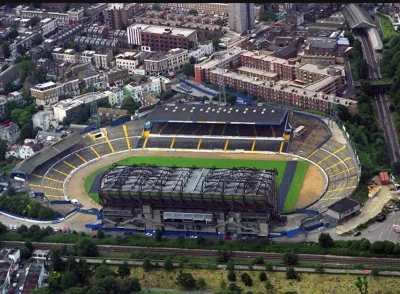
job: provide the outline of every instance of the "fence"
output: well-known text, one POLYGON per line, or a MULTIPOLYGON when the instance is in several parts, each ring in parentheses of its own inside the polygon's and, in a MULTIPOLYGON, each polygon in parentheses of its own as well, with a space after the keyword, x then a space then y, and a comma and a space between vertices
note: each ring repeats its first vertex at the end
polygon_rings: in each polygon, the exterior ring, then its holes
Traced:
POLYGON ((109 125, 113 127, 116 126, 120 125, 128 121, 131 121, 132 119, 132 117, 130 116, 125 116, 127 117, 123 117, 109 123, 109 125))

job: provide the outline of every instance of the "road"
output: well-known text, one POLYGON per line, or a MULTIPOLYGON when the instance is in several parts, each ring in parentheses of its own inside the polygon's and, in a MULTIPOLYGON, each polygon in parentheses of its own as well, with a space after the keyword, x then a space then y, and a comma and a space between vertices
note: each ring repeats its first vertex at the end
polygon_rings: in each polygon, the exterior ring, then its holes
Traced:
MULTIPOLYGON (((183 255, 189 257, 199 257, 216 258, 218 255, 218 251, 214 250, 185 249, 171 248, 157 248, 147 247, 125 246, 103 245, 98 245, 99 253, 122 253, 129 254, 135 251, 164 254, 174 254, 183 255)), ((299 258, 300 262, 339 264, 361 264, 373 266, 383 265, 388 266, 400 266, 400 259, 356 257, 324 255, 299 254, 299 258)), ((260 256, 269 261, 282 261, 282 254, 278 253, 253 252, 241 251, 234 251, 234 259, 241 260, 251 260, 259 256, 260 256)), ((40 243, 34 242, 33 244, 36 249, 48 250, 65 245, 71 250, 75 244, 49 243, 40 243)), ((25 242, 9 241, 4 241, 6 247, 15 247, 22 246, 25 242)))
MULTIPOLYGON (((378 116, 383 128, 385 141, 386 141, 390 159, 391 159, 391 162, 398 162, 400 159, 400 147, 396 130, 394 126, 393 120, 391 116, 386 95, 382 94, 375 94, 375 99, 378 116)), ((381 75, 378 63, 373 49, 370 41, 366 32, 362 30, 360 33, 354 35, 361 41, 364 54, 365 58, 369 66, 369 78, 374 79, 381 78, 381 75)))

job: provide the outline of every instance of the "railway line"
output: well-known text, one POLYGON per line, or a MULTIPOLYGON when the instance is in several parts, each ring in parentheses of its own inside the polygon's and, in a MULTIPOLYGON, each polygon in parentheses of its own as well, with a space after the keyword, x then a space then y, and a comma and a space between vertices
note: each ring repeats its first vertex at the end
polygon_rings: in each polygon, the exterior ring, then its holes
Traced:
MULTIPOLYGON (((213 250, 187 249, 171 248, 138 247, 136 246, 123 246, 99 245, 98 247, 100 253, 113 253, 130 254, 136 251, 147 253, 168 254, 173 254, 182 255, 188 257, 195 257, 216 258, 219 251, 213 250)), ((299 257, 300 262, 316 263, 325 264, 348 265, 361 264, 369 266, 379 266, 383 265, 390 266, 400 266, 400 259, 378 258, 354 257, 323 255, 300 254, 299 257)), ((278 253, 255 252, 241 251, 236 251, 232 254, 234 259, 245 260, 250 260, 261 255, 266 261, 282 261, 282 254, 278 253)), ((37 243, 33 243, 36 249, 49 250, 55 248, 59 248, 65 245, 70 249, 75 245, 71 244, 59 243, 37 243)), ((5 247, 14 247, 23 246, 25 242, 11 241, 4 241, 5 247)))
MULTIPOLYGON (((384 136, 387 146, 390 158, 392 162, 398 162, 400 159, 400 147, 396 130, 394 126, 393 122, 388 105, 387 98, 384 94, 379 93, 375 95, 375 101, 379 119, 381 123, 384 132, 384 136)), ((364 56, 369 66, 369 75, 370 79, 376 79, 381 78, 381 75, 378 62, 377 62, 373 48, 366 32, 361 30, 359 33, 354 35, 361 41, 363 49, 364 56)))

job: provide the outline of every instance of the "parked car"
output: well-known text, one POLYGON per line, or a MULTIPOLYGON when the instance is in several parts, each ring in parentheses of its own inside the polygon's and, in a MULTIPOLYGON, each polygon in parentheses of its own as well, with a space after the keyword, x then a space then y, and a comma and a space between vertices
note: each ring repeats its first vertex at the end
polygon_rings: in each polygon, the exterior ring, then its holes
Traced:
POLYGON ((13 283, 12 286, 12 288, 16 288, 17 287, 17 283, 13 283))
POLYGON ((15 278, 16 281, 18 281, 20 276, 20 274, 17 274, 15 278))
POLYGON ((361 232, 359 231, 357 231, 352 235, 356 237, 361 235, 361 232))
POLYGON ((375 219, 376 219, 377 222, 384 222, 382 221, 386 220, 386 216, 381 214, 377 215, 375 219))
POLYGON ((24 268, 24 263, 20 262, 19 264, 19 268, 22 268, 20 269, 24 268))

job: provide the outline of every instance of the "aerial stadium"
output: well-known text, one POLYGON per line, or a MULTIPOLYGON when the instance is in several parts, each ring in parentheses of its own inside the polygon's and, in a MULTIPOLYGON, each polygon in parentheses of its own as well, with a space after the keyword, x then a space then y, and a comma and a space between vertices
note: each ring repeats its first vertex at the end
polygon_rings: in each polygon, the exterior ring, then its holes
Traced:
POLYGON ((145 119, 128 120, 99 129, 70 135, 18 164, 11 173, 12 179, 26 181, 32 190, 43 194, 48 205, 65 217, 74 207, 70 200, 77 198, 85 210, 97 207, 100 212, 96 224, 87 224, 92 229, 114 230, 131 233, 138 232, 153 232, 158 228, 168 235, 185 235, 200 234, 210 236, 267 236, 274 230, 286 230, 282 216, 307 210, 319 212, 322 217, 328 206, 343 198, 351 195, 358 185, 360 170, 358 159, 351 146, 345 131, 327 118, 319 117, 274 106, 221 106, 181 104, 158 105, 145 119))

